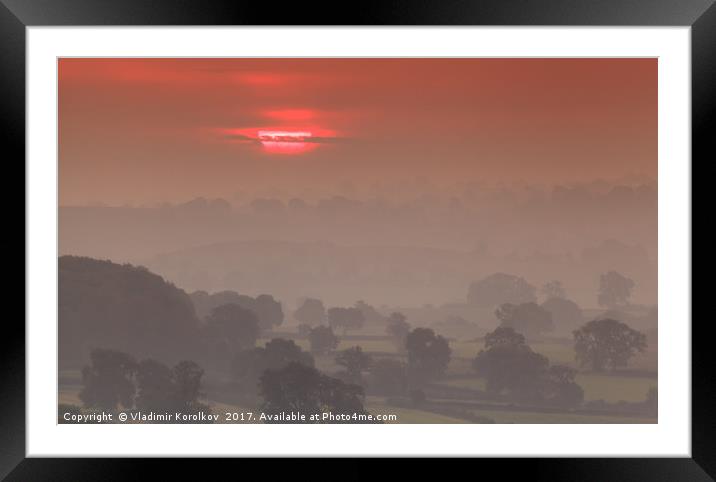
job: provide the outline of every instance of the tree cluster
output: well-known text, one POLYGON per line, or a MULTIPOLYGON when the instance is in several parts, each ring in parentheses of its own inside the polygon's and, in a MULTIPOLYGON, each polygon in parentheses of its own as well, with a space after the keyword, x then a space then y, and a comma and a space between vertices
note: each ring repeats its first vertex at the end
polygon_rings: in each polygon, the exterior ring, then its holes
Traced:
POLYGON ((311 354, 304 351, 293 341, 280 338, 275 338, 266 343, 265 347, 256 347, 240 351, 235 356, 233 362, 233 371, 237 384, 246 395, 256 394, 259 380, 266 370, 280 370, 292 363, 297 363, 311 367, 314 367, 314 360, 311 354))
POLYGON ((91 363, 82 370, 83 384, 79 397, 86 408, 113 411, 120 406, 127 410, 134 409, 142 411, 176 411, 188 414, 200 412, 210 413, 209 408, 206 404, 199 402, 201 382, 204 372, 202 368, 193 361, 182 361, 171 368, 153 359, 146 359, 138 362, 131 356, 125 353, 107 349, 94 349, 90 356, 91 363))
POLYGON ((440 335, 436 335, 432 329, 426 328, 416 328, 407 335, 405 343, 408 359, 408 376, 410 381, 415 384, 421 384, 442 377, 447 369, 451 356, 451 351, 448 341, 440 335))
POLYGON ((647 348, 646 336, 642 333, 631 328, 627 325, 614 319, 600 319, 591 321, 579 329, 573 332, 575 349, 577 362, 583 367, 588 367, 595 371, 613 370, 618 368, 627 366, 628 361, 637 353, 643 352, 647 348))
MULTIPOLYGON (((292 362, 280 369, 268 369, 262 374, 259 384, 259 391, 263 401, 262 412, 276 414, 292 412, 297 412, 305 415, 320 414, 329 412, 335 415, 344 415, 350 417, 356 415, 368 415, 363 404, 364 395, 362 387, 358 385, 346 383, 341 380, 324 375, 314 368, 301 363, 292 362)), ((309 418, 308 423, 321 423, 322 419, 312 421, 309 418)), ((346 422, 355 423, 354 419, 349 418, 346 422)))
POLYGON ((478 375, 485 378, 487 391, 517 401, 531 403, 543 403, 565 407, 577 406, 583 399, 583 391, 575 381, 576 372, 570 368, 558 365, 550 366, 546 357, 533 351, 526 342, 525 337, 510 327, 499 327, 485 337, 485 348, 481 350, 473 361, 473 366, 478 375))

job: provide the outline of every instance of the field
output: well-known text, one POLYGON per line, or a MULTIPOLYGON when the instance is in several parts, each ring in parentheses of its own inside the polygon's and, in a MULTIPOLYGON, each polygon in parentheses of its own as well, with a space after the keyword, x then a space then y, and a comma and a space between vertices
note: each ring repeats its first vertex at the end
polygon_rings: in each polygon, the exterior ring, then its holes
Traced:
MULTIPOLYGON (((575 381, 584 389, 585 401, 598 400, 602 399, 607 402, 613 403, 621 401, 638 402, 645 400, 648 389, 657 386, 657 378, 640 376, 626 376, 586 373, 578 373, 575 381)), ((469 378, 459 378, 442 380, 437 385, 481 391, 485 390, 485 380, 480 378, 473 377, 469 378)))
POLYGON ((583 389, 585 393, 585 401, 602 399, 608 402, 617 402, 622 400, 629 402, 637 402, 644 401, 649 388, 653 387, 657 387, 657 377, 607 375, 588 373, 581 373, 576 376, 576 381, 583 389))
MULTIPOLYGON (((350 340, 344 340, 340 340, 337 350, 340 351, 355 346, 361 346, 364 352, 381 353, 395 353, 395 345, 388 339, 350 340)), ((304 350, 309 350, 309 343, 307 339, 301 338, 297 338, 293 341, 304 350)), ((260 346, 270 340, 266 339, 260 339, 257 344, 260 346)))
MULTIPOLYGON (((573 345, 571 340, 567 339, 559 340, 535 341, 529 341, 530 347, 536 352, 546 356, 552 364, 562 364, 576 368, 575 358, 573 345)), ((479 340, 463 341, 457 340, 450 343, 453 357, 473 359, 484 346, 484 340, 479 340)), ((648 350, 644 353, 638 354, 630 361, 629 366, 630 370, 651 371, 655 372, 657 367, 657 358, 655 350, 648 350)))
POLYGON ((655 419, 631 417, 599 415, 588 415, 568 413, 547 413, 520 411, 494 410, 473 410, 471 413, 493 419, 497 424, 639 424, 656 423, 655 419))
MULTIPOLYGON (((399 417, 397 421, 388 423, 437 423, 441 424, 468 423, 483 420, 506 423, 655 423, 656 419, 604 414, 521 410, 517 407, 495 404, 491 405, 479 394, 485 390, 485 380, 475 376, 471 363, 476 354, 483 348, 484 340, 450 340, 452 357, 445 379, 436 382, 432 386, 458 390, 445 392, 440 399, 429 399, 425 404, 415 407, 401 403, 399 407, 389 404, 383 397, 371 396, 366 397, 365 408, 374 414, 393 414, 399 417)), ((594 373, 579 371, 575 380, 583 388, 585 402, 601 400, 609 403, 626 402, 636 403, 644 401, 649 389, 657 386, 656 367, 656 353, 651 351, 633 358, 628 370, 614 373, 594 373)), ((230 375, 226 373, 208 372, 205 377, 204 391, 210 396, 207 401, 215 412, 223 416, 223 412, 248 412, 256 409, 242 407, 234 392, 230 375)), ((341 340, 337 350, 358 346, 375 358, 392 357, 407 361, 405 355, 397 354, 392 340, 385 338, 376 338, 376 334, 341 340)), ((575 367, 573 348, 570 341, 555 339, 529 343, 534 350, 548 357, 552 365, 558 363, 575 367)), ((81 370, 62 370, 60 374, 59 402, 68 404, 81 405, 78 395, 81 388, 81 370)), ((325 356, 316 357, 316 367, 330 375, 342 368, 335 364, 333 353, 325 356)), ((293 340, 305 350, 309 349, 308 339, 297 337, 293 340)), ((265 338, 258 341, 259 347, 269 340, 265 338)))

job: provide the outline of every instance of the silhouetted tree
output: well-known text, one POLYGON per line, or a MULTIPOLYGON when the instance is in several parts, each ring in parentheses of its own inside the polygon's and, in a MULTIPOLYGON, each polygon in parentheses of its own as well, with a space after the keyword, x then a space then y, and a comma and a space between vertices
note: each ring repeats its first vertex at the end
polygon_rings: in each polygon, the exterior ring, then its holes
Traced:
POLYGON ((205 371, 193 361, 180 361, 173 369, 155 360, 148 359, 140 361, 137 371, 137 392, 136 405, 137 409, 147 411, 153 410, 160 411, 179 411, 186 414, 194 413, 200 410, 208 412, 210 407, 199 402, 201 381, 205 371))
POLYGON ((260 394, 264 400, 262 408, 265 413, 297 412, 306 415, 320 412, 321 404, 320 394, 321 375, 315 368, 296 363, 291 363, 280 369, 268 369, 260 376, 259 387, 260 394))
MULTIPOLYGON (((322 374, 314 368, 298 363, 291 363, 279 370, 268 369, 261 377, 259 391, 264 401, 261 408, 264 413, 299 412, 307 417, 306 423, 345 423, 347 422, 324 422, 320 420, 310 420, 311 415, 327 412, 351 416, 355 414, 363 415, 368 413, 363 407, 363 391, 360 386, 347 384, 339 380, 322 374)), ((356 420, 349 420, 347 423, 356 423, 356 420)))
POLYGON ((507 303, 500 306, 495 312, 496 317, 502 322, 500 326, 513 328, 517 331, 532 336, 546 332, 553 331, 554 327, 551 314, 546 310, 535 303, 531 302, 517 305, 507 303))
POLYGON ((247 394, 255 393, 260 376, 267 370, 279 370, 293 362, 300 363, 311 367, 315 364, 313 357, 308 353, 304 351, 292 340, 276 338, 266 343, 265 347, 259 347, 239 352, 234 359, 234 373, 239 384, 247 394))
POLYGON ((583 316, 582 311, 577 304, 570 300, 562 298, 550 298, 540 306, 550 313, 554 324, 555 330, 562 332, 570 332, 583 323, 583 316))
POLYGON ((401 312, 394 312, 389 316, 386 328, 386 333, 392 338, 398 352, 405 352, 405 340, 411 329, 410 324, 406 322, 406 318, 401 312))
POLYGON ((485 350, 481 350, 473 361, 473 367, 478 375, 485 378, 487 391, 500 394, 505 392, 512 398, 523 401, 536 402, 541 400, 541 393, 543 377, 547 369, 549 363, 547 358, 540 354, 533 352, 527 344, 496 344, 485 350))
POLYGON ((445 373, 451 357, 451 350, 446 339, 441 336, 435 334, 432 329, 424 328, 416 328, 409 333, 406 338, 406 348, 408 355, 408 367, 410 379, 419 383, 420 382, 440 377, 445 373))
POLYGON ((582 367, 587 366, 596 371, 602 371, 606 369, 613 369, 626 366, 630 358, 638 352, 643 352, 647 345, 645 335, 616 320, 610 319, 601 319, 591 321, 578 330, 573 331, 576 359, 582 367))
POLYGON ((310 351, 315 355, 323 355, 334 350, 338 346, 339 342, 331 327, 325 326, 318 326, 310 330, 308 336, 310 347, 310 351))
POLYGON ((232 354, 238 349, 246 349, 255 345, 260 333, 259 321, 257 315, 252 311, 235 304, 226 304, 215 307, 207 318, 206 325, 207 334, 212 338, 224 342, 228 347, 232 354))
POLYGON ((152 356, 162 359, 177 359, 198 354, 200 325, 191 300, 185 292, 140 266, 124 265, 84 257, 62 256, 59 260, 58 308, 59 318, 59 361, 61 366, 81 366, 91 350, 97 347, 129 353, 141 357, 152 356))
MULTIPOLYGON (((347 383, 339 379, 322 375, 321 392, 321 397, 323 409, 337 413, 344 414, 351 416, 358 415, 366 415, 369 413, 364 407, 364 391, 362 387, 358 385, 347 383)), ((354 419, 352 423, 378 423, 369 421, 356 421, 354 419)))
POLYGON ((554 365, 549 368, 544 375, 543 397, 545 402, 552 405, 564 408, 569 408, 581 405, 584 399, 584 391, 575 381, 576 370, 562 365, 554 365))
POLYGON ((213 309, 221 305, 230 304, 238 305, 245 309, 252 311, 257 316, 261 330, 271 330, 275 327, 283 323, 284 317, 281 304, 271 296, 266 294, 262 294, 255 298, 232 291, 223 291, 212 294, 209 294, 203 291, 197 291, 191 294, 191 299, 195 306, 199 316, 208 316, 213 309))
POLYGON ((502 273, 497 273, 475 282, 471 283, 468 290, 468 303, 477 307, 489 308, 506 303, 511 303, 516 304, 536 301, 536 288, 521 277, 502 273))
POLYGON ((371 356, 363 352, 361 346, 354 346, 338 353, 335 359, 335 363, 345 368, 346 372, 346 378, 349 383, 361 384, 362 380, 362 372, 366 370, 371 366, 372 360, 371 356))
POLYGON ((201 411, 207 413, 211 412, 208 405, 199 402, 201 381, 204 371, 193 361, 183 361, 179 363, 172 369, 161 363, 150 359, 139 362, 137 373, 137 387, 136 408, 143 411, 176 411, 185 414, 192 414, 201 411))
POLYGON ((246 296, 239 295, 237 292, 228 290, 216 292, 211 294, 203 290, 191 292, 190 297, 195 308, 196 313, 202 320, 210 315, 211 311, 216 307, 227 304, 237 304, 246 308, 247 301, 253 304, 253 298, 246 296))
POLYGON ((312 298, 306 298, 298 309, 294 313, 294 318, 301 323, 311 326, 320 325, 326 322, 326 312, 323 304, 321 300, 312 298))
POLYGON ((176 389, 176 403, 182 413, 193 413, 202 410, 206 411, 209 407, 197 401, 201 395, 200 388, 204 371, 199 365, 192 361, 181 361, 172 369, 172 376, 176 389))
POLYGON ((566 294, 565 290, 561 281, 557 280, 553 280, 546 283, 542 286, 540 290, 545 299, 558 298, 556 299, 566 298, 566 294))
POLYGON ((234 303, 216 306, 207 318, 203 331, 203 340, 204 354, 203 359, 215 369, 224 371, 229 369, 231 361, 237 351, 254 347, 260 333, 260 327, 257 315, 252 311, 234 303))
POLYGON ((284 320, 284 315, 282 309, 281 303, 277 301, 271 295, 263 294, 256 297, 254 310, 259 319, 260 324, 262 329, 270 330, 277 326, 282 324, 284 320))
POLYGON ((500 327, 485 337, 485 349, 480 351, 473 361, 473 367, 479 375, 485 378, 488 392, 506 395, 513 399, 533 403, 545 403, 565 408, 581 404, 583 397, 583 390, 574 380, 576 372, 570 368, 558 365, 550 367, 548 359, 542 355, 534 352, 526 343, 524 337, 510 328, 500 327))
POLYGON ((370 369, 371 381, 370 387, 375 392, 384 395, 391 396, 404 395, 407 388, 407 372, 406 365, 398 360, 388 359, 381 359, 376 361, 372 364, 370 369))
POLYGON ((148 359, 140 362, 138 366, 136 377, 137 381, 137 396, 135 401, 137 409, 141 411, 166 411, 174 409, 175 386, 172 377, 172 370, 165 365, 155 360, 148 359))
POLYGON ((112 350, 96 349, 90 353, 91 364, 84 367, 82 371, 83 387, 79 394, 79 398, 87 408, 97 408, 105 410, 115 410, 119 404, 126 408, 132 407, 134 401, 135 389, 133 378, 137 368, 137 362, 128 354, 112 350))
POLYGON ((363 325, 365 320, 362 312, 358 308, 347 308, 335 307, 328 310, 329 325, 335 329, 341 329, 345 335, 350 330, 355 330, 360 329, 363 325))
POLYGON ((377 324, 385 322, 385 317, 372 306, 362 300, 360 300, 355 303, 355 308, 359 310, 362 314, 365 322, 371 324, 377 324))
POLYGON ((598 298, 598 302, 600 306, 611 308, 628 305, 629 300, 632 291, 635 286, 635 282, 631 279, 626 277, 615 271, 610 271, 600 276, 600 281, 598 298))

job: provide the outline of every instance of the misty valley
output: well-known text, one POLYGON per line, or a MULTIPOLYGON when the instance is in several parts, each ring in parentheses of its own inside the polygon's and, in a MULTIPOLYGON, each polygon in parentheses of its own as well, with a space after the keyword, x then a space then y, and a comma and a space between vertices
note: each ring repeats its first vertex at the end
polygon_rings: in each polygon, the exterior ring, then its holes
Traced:
POLYGON ((59 257, 59 423, 657 423, 657 307, 629 303, 634 281, 614 270, 599 274, 596 309, 584 309, 566 297, 566 287, 557 279, 536 287, 522 277, 496 272, 469 284, 464 302, 404 309, 383 305, 376 307, 361 299, 348 306, 331 306, 314 297, 299 298, 293 308, 265 292, 254 297, 229 290, 211 293, 200 290, 187 292, 144 267, 84 257, 59 257))
POLYGON ((58 423, 120 423, 655 424, 658 418, 658 58, 239 58, 230 58, 62 58, 58 60, 58 387, 58 423))

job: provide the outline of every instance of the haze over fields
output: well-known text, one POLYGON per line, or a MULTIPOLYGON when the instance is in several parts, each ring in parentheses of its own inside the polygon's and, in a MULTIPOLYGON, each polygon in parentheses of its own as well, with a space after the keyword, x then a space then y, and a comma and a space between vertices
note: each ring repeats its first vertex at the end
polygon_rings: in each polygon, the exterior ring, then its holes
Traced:
POLYGON ((233 290, 254 295, 270 291, 291 305, 300 297, 320 295, 332 303, 353 303, 356 291, 376 305, 422 306, 464 300, 468 283, 498 270, 523 276, 538 286, 554 278, 563 281, 571 297, 587 308, 596 306, 596 289, 600 272, 615 268, 639 282, 632 300, 646 305, 656 302, 656 186, 652 183, 614 186, 603 182, 587 186, 521 189, 493 189, 464 186, 446 194, 427 192, 423 198, 398 204, 378 199, 357 200, 341 196, 310 202, 297 199, 260 199, 241 204, 218 199, 156 206, 116 207, 60 207, 60 252, 144 265, 188 290, 233 290))
POLYGON ((59 60, 59 222, 61 399, 71 412, 178 407, 195 414, 240 407, 278 412, 297 404, 314 402, 352 412, 398 410, 406 421, 471 423, 514 422, 652 423, 656 420, 657 266, 657 60, 648 59, 78 59, 59 60), (280 388, 295 380, 305 393, 295 399, 280 388))

